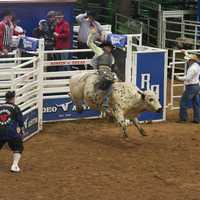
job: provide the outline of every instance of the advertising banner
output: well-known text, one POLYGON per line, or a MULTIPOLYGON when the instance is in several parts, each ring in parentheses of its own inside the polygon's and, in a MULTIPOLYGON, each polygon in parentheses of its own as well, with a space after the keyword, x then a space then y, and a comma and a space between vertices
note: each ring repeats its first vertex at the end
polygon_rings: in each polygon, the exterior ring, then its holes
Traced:
POLYGON ((25 131, 24 138, 26 138, 33 134, 38 132, 39 127, 38 126, 38 109, 36 109, 32 111, 24 116, 24 121, 25 131))
MULTIPOLYGON (((158 95, 161 105, 164 106, 165 94, 165 52, 152 52, 146 53, 137 53, 137 69, 135 70, 137 74, 136 81, 136 86, 142 90, 151 90, 155 92, 158 95)), ((160 113, 144 112, 139 118, 139 120, 144 121, 162 120, 164 117, 164 113, 160 113)))
POLYGON ((36 51, 38 48, 38 42, 39 40, 35 38, 29 37, 21 37, 19 41, 19 43, 18 48, 28 51, 36 51))
POLYGON ((114 34, 110 34, 107 36, 107 40, 113 44, 113 46, 122 48, 126 46, 127 44, 127 36, 125 35, 114 34))
POLYGON ((84 110, 84 111, 80 113, 76 112, 76 108, 74 104, 72 102, 70 98, 58 98, 56 99, 46 99, 44 100, 43 113, 43 121, 47 122, 50 121, 57 121, 70 119, 74 119, 95 117, 99 117, 100 113, 96 111, 91 110, 87 107, 85 105, 84 110))

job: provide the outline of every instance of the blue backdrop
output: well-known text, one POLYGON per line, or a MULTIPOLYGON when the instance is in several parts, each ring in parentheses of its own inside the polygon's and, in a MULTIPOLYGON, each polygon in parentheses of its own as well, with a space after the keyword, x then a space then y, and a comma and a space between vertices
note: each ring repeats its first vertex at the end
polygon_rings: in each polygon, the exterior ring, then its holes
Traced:
POLYGON ((25 135, 24 133, 23 138, 25 138, 29 136, 37 131, 38 131, 38 109, 36 109, 32 111, 24 116, 24 121, 25 131, 25 135))
MULTIPOLYGON (((151 87, 158 88, 160 102, 162 106, 164 105, 164 101, 165 85, 164 86, 165 80, 164 81, 165 75, 165 52, 155 52, 147 53, 143 52, 145 53, 138 53, 137 56, 137 70, 136 68, 137 74, 136 85, 141 89, 151 89, 151 87), (141 79, 146 78, 146 81, 145 81, 141 79)), ((143 121, 148 120, 158 120, 163 119, 163 113, 158 113, 144 112, 139 118, 139 120, 143 121)))
POLYGON ((99 117, 100 113, 96 111, 90 110, 88 109, 90 108, 85 108, 83 112, 81 113, 76 112, 74 104, 72 102, 71 98, 58 98, 56 99, 46 99, 44 100, 43 111, 43 120, 46 121, 56 121, 70 119, 76 119, 94 117, 99 117))
POLYGON ((19 25, 23 27, 26 31, 28 36, 31 36, 33 29, 38 26, 38 22, 42 19, 46 19, 46 14, 47 16, 48 11, 54 10, 55 11, 63 11, 65 15, 65 19, 69 22, 71 26, 71 30, 73 31, 72 26, 73 28, 74 20, 74 5, 71 3, 14 3, 10 4, 12 3, 5 4, 7 3, 3 3, 1 4, 0 5, 0 12, 2 15, 3 10, 7 9, 11 10, 20 22, 19 25))

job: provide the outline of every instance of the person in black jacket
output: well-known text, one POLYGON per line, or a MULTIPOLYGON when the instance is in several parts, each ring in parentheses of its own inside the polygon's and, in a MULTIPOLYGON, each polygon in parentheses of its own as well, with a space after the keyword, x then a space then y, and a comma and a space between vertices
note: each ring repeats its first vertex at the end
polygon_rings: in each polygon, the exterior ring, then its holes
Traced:
POLYGON ((11 172, 20 172, 20 169, 18 165, 19 162, 24 148, 23 146, 22 135, 24 132, 24 124, 22 112, 21 112, 19 107, 15 104, 15 92, 14 92, 8 91, 5 96, 6 100, 6 103, 2 104, 0 104, 0 150, 7 143, 10 148, 13 152, 13 162, 11 168, 11 172))
POLYGON ((46 45, 48 36, 48 25, 46 20, 44 19, 43 19, 39 21, 38 26, 38 27, 33 30, 32 36, 39 39, 44 39, 45 41, 45 47, 46 49, 46 45))

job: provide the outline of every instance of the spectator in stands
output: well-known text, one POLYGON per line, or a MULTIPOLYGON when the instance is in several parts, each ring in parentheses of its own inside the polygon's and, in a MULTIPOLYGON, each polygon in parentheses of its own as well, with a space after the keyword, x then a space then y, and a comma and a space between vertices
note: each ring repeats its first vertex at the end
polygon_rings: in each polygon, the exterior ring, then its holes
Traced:
MULTIPOLYGON (((65 21, 63 12, 58 12, 56 16, 57 22, 55 29, 54 35, 55 37, 55 43, 56 41, 55 48, 58 50, 65 50, 70 48, 70 42, 71 38, 70 31, 70 26, 68 22, 66 21, 65 21)), ((69 54, 67 53, 61 53, 56 55, 58 60, 67 60, 69 56, 69 54)), ((64 69, 67 70, 71 70, 71 67, 69 66, 65 66, 64 69)))
MULTIPOLYGON (((91 28, 95 28, 96 32, 96 34, 94 40, 101 40, 102 35, 103 31, 103 28, 102 28, 100 23, 95 20, 95 13, 93 12, 89 12, 87 13, 81 14, 76 17, 77 22, 80 24, 80 27, 78 35, 78 48, 81 49, 87 49, 89 48, 87 44, 88 36, 90 32, 91 28)), ((93 55, 94 54, 89 52, 87 55, 84 53, 78 55, 80 56, 77 56, 81 59, 82 58, 91 58, 93 55)))
POLYGON ((48 25, 46 20, 44 19, 43 19, 39 21, 38 26, 38 27, 33 30, 32 36, 36 38, 41 39, 43 38, 45 41, 45 50, 46 48, 47 41, 48 35, 48 25))
POLYGON ((22 27, 21 27, 17 25, 19 23, 19 19, 18 21, 13 15, 12 24, 13 22, 13 33, 12 40, 11 49, 13 50, 17 48, 18 48, 19 43, 21 36, 24 36, 25 34, 25 32, 22 27))
POLYGON ((17 18, 13 16, 12 20, 13 26, 13 35, 16 36, 20 36, 25 35, 25 32, 22 27, 18 25, 19 21, 20 20, 15 19, 17 18))
POLYGON ((3 19, 0 23, 0 54, 3 55, 7 55, 8 53, 11 49, 12 39, 13 33, 13 29, 12 20, 13 16, 11 12, 12 11, 6 10, 2 13, 3 19))
POLYGON ((56 11, 49 11, 47 15, 47 20, 48 30, 47 41, 46 48, 47 50, 51 50, 55 49, 55 40, 54 33, 56 25, 56 11))

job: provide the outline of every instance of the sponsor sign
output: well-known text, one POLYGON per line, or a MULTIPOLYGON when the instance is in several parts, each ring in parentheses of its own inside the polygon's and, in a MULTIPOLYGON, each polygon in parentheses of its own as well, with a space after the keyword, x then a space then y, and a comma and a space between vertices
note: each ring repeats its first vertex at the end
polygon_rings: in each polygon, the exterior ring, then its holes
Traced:
POLYGON ((29 51, 36 51, 38 48, 38 39, 30 37, 21 37, 19 43, 18 47, 21 49, 29 51))
POLYGON ((83 60, 73 60, 59 61, 47 61, 45 62, 45 66, 56 66, 71 65, 85 65, 90 63, 89 60, 85 59, 83 60))
POLYGON ((34 110, 24 116, 24 122, 25 130, 25 134, 23 135, 24 137, 25 138, 37 132, 39 127, 38 126, 38 109, 37 109, 35 110, 34 110))
POLYGON ((124 47, 127 45, 127 36, 125 35, 113 34, 109 34, 107 38, 107 40, 113 44, 114 46, 123 48, 124 47))
POLYGON ((44 100, 43 111, 43 121, 55 121, 71 119, 85 118, 94 117, 99 117, 100 113, 98 111, 94 111, 89 108, 90 107, 84 106, 84 111, 80 113, 76 112, 76 107, 73 103, 70 98, 58 98, 56 99, 46 99, 44 100))
MULTIPOLYGON (((154 91, 159 98, 161 105, 164 106, 165 94, 165 52, 152 52, 148 53, 146 52, 144 53, 137 53, 137 62, 136 70, 135 70, 137 74, 136 77, 136 83, 137 87, 143 90, 150 90, 154 91)), ((146 121, 151 120, 151 121, 156 120, 160 120, 164 118, 164 113, 145 112, 138 118, 142 121, 146 121)))

